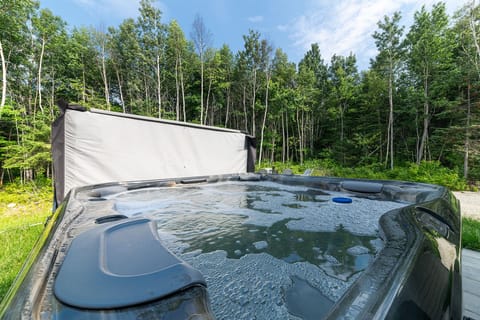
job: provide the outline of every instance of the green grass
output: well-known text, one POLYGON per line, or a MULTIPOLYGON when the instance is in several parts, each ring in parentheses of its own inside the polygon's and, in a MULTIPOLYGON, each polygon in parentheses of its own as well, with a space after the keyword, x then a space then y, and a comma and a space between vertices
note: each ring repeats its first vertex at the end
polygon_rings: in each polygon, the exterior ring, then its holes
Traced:
POLYGON ((480 251, 480 221, 471 218, 466 217, 462 218, 462 247, 473 250, 480 251))
POLYGON ((12 184, 0 188, 0 301, 2 300, 21 268, 33 246, 39 237, 43 229, 46 218, 51 212, 52 190, 47 181, 40 184, 31 183, 26 185, 12 184))

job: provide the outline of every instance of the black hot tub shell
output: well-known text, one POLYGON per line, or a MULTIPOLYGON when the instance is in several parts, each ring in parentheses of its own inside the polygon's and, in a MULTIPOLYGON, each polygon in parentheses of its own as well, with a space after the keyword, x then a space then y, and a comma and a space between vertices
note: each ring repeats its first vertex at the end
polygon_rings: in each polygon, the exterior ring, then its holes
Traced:
POLYGON ((318 316, 328 319, 461 319, 462 291, 460 268, 461 238, 461 222, 459 203, 446 188, 433 185, 393 181, 378 181, 252 173, 91 185, 73 189, 48 221, 45 230, 16 281, 2 303, 1 319, 267 319, 287 317, 311 319, 318 316), (362 231, 369 213, 375 214, 375 232, 362 231), (343 249, 334 243, 343 229, 351 230, 343 237, 349 241, 343 249), (312 233, 312 227, 330 225, 337 228, 329 233, 312 233), (353 204, 334 204, 330 200, 336 196, 343 196, 353 200, 353 204), (352 221, 346 227, 340 214, 346 205, 352 221), (256 190, 254 194, 236 197, 238 190, 256 190), (293 296, 307 291, 303 304, 293 296), (317 237, 330 237, 324 246, 317 237), (234 284, 237 279, 244 283, 252 279, 252 284, 234 284), (327 283, 333 294, 325 294, 327 283), (309 232, 294 227, 302 224, 309 232), (258 194, 266 194, 267 200, 258 198, 258 194), (285 246, 293 248, 285 254, 285 246), (360 210, 356 203, 366 205, 360 210))

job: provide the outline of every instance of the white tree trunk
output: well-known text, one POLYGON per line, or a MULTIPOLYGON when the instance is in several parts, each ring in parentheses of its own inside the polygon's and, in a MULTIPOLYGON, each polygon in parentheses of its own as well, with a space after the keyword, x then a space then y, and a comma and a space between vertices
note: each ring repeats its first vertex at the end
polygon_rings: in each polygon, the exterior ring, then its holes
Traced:
POLYGON ((84 105, 86 102, 86 85, 85 68, 83 62, 82 60, 82 63, 82 96, 82 101, 84 105))
POLYGON ((182 61, 180 57, 180 79, 181 87, 182 99, 183 117, 183 121, 186 122, 186 114, 185 97, 184 81, 183 74, 182 61))
POLYGON ((102 43, 102 77, 104 84, 104 92, 107 108, 109 111, 110 109, 110 105, 109 92, 108 81, 106 72, 105 53, 105 45, 106 44, 102 43))
POLYGON ((41 111, 43 114, 42 99, 41 86, 42 68, 43 60, 45 45, 45 40, 43 37, 42 42, 41 51, 40 55, 38 71, 38 80, 37 84, 38 94, 38 104, 41 111))
POLYGON ((253 85, 252 104, 252 135, 255 136, 255 109, 256 91, 256 85, 257 71, 258 70, 254 69, 253 78, 253 85))
MULTIPOLYGON (((476 54, 477 58, 476 61, 478 61, 477 59, 480 59, 480 46, 478 42, 477 36, 477 32, 476 30, 474 13, 475 5, 475 1, 472 1, 471 7, 470 10, 470 16, 469 23, 472 34, 472 38, 476 49, 476 54)), ((475 67, 480 79, 480 69, 478 63, 475 63, 475 67)))
POLYGON ((179 121, 180 112, 179 101, 180 97, 180 93, 178 75, 178 57, 176 58, 175 67, 175 75, 176 93, 176 121, 179 121))
POLYGON ((281 118, 282 134, 282 163, 285 163, 286 159, 286 138, 285 127, 284 114, 282 110, 281 114, 281 118))
POLYGON ((268 104, 269 84, 269 77, 267 74, 267 80, 266 78, 267 84, 266 83, 265 103, 265 108, 262 125, 261 130, 260 146, 259 159, 259 165, 261 165, 263 152, 264 128, 265 129, 267 113, 268 113, 268 104))
MULTIPOLYGON (((55 104, 55 73, 52 69, 51 82, 51 95, 50 99, 51 106, 54 106, 55 104)), ((51 107, 50 109, 50 113, 51 119, 54 119, 54 108, 51 107)))
POLYGON ((470 130, 471 110, 470 83, 468 83, 467 90, 467 117, 466 121, 465 138, 464 160, 464 178, 466 179, 468 178, 469 168, 469 162, 470 140, 470 130))
MULTIPOLYGON (((203 52, 200 52, 201 71, 201 103, 200 124, 204 124, 203 114, 204 112, 204 73, 204 69, 203 52)), ((205 115, 206 117, 206 113, 205 111, 205 115)), ((205 118, 205 122, 206 124, 206 120, 205 118)), ((208 106, 208 101, 207 104, 208 106)))
POLYGON ((231 89, 227 88, 227 96, 226 107, 225 122, 224 126, 227 127, 228 127, 229 114, 230 104, 230 90, 231 89))
POLYGON ((161 88, 161 83, 160 64, 160 57, 161 56, 157 55, 156 64, 156 69, 157 85, 158 113, 160 119, 162 116, 162 107, 161 88))
POLYGON ((430 114, 429 113, 428 90, 428 70, 427 68, 425 72, 424 87, 424 113, 423 126, 423 130, 417 154, 417 164, 420 164, 423 159, 425 155, 425 151, 427 148, 428 133, 429 125, 429 118, 430 114))
MULTIPOLYGON (((206 101, 205 112, 204 123, 200 123, 205 125, 207 124, 207 120, 209 108, 210 95, 211 91, 212 79, 211 77, 209 80, 209 86, 207 92, 207 97, 206 101)), ((213 126, 214 124, 214 119, 210 120, 210 122, 213 126)))
POLYGON ((244 84, 243 89, 243 101, 242 99, 243 104, 245 124, 245 131, 248 132, 248 119, 247 115, 246 98, 246 87, 244 84))
POLYGON ((122 88, 120 75, 118 70, 116 67, 116 72, 117 80, 119 88, 120 98, 122 106, 123 113, 126 113, 126 110, 124 100, 122 88))
POLYGON ((302 117, 302 123, 300 123, 300 120, 299 109, 297 106, 296 111, 296 117, 297 123, 298 137, 299 141, 298 142, 298 151, 300 160, 300 164, 303 164, 303 114, 302 117))
POLYGON ((0 119, 2 114, 2 110, 5 105, 6 101, 7 83, 7 72, 6 65, 3 48, 2 43, 0 40, 0 55, 2 71, 2 95, 0 103, 0 119))
POLYGON ((394 165, 394 155, 393 151, 394 149, 393 142, 394 144, 393 133, 393 120, 394 122, 393 115, 393 66, 391 62, 390 64, 389 77, 388 87, 389 95, 389 118, 387 130, 387 146, 386 161, 390 156, 390 169, 393 169, 394 165))

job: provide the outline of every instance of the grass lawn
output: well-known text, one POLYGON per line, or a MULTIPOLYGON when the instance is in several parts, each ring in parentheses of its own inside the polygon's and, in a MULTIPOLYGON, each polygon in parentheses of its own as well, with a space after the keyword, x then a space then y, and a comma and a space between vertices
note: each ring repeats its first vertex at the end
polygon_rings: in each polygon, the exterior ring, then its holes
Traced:
POLYGON ((480 251, 480 221, 469 218, 462 218, 462 247, 473 250, 480 251))
POLYGON ((35 183, 22 186, 18 185, 10 185, 6 187, 0 188, 0 301, 2 300, 19 271, 28 255, 43 229, 47 216, 51 214, 52 200, 52 189, 48 186, 38 187, 35 183))

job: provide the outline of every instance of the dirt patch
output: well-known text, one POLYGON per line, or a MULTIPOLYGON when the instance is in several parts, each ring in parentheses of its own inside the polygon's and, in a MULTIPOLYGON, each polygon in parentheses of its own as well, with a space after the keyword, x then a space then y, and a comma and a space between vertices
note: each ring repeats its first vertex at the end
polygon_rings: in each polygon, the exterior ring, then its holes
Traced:
POLYGON ((474 192, 461 191, 457 192, 453 192, 456 198, 460 201, 462 216, 469 217, 473 218, 480 221, 480 192, 474 192))

